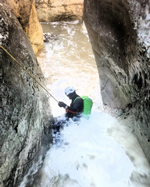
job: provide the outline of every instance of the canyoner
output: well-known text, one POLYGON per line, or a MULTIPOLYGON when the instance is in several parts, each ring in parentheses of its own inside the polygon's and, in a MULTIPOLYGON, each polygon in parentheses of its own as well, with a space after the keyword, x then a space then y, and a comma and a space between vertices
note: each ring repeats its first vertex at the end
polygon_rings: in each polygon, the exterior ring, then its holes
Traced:
POLYGON ((87 118, 91 117, 90 116, 93 104, 92 98, 91 100, 88 96, 81 96, 80 98, 80 96, 76 94, 76 91, 73 86, 69 86, 65 89, 65 93, 68 98, 72 101, 70 105, 71 106, 68 106, 63 102, 60 101, 58 104, 61 108, 62 107, 66 109, 66 117, 69 118, 78 117, 79 119, 82 115, 83 116, 87 118))
POLYGON ((71 102, 70 106, 66 106, 68 105, 61 101, 58 102, 58 106, 61 107, 63 107, 66 111, 65 115, 65 119, 61 120, 63 119, 56 118, 54 123, 53 128, 55 132, 55 133, 60 131, 60 128, 64 128, 63 127, 66 122, 67 124, 70 119, 72 119, 74 121, 78 121, 79 123, 80 118, 83 117, 87 119, 89 119, 91 112, 91 108, 92 110, 93 103, 92 99, 91 99, 87 96, 82 96, 80 97, 76 92, 76 91, 73 86, 69 86, 65 88, 65 94, 71 101, 71 102))

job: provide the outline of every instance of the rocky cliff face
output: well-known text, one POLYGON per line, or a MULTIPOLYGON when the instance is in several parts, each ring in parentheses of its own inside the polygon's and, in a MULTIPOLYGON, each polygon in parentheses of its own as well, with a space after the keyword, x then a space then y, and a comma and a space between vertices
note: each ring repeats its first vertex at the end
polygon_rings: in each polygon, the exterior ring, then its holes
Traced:
MULTIPOLYGON (((25 72, 21 69, 15 61, 10 58, 0 47, 0 65, 1 97, 1 105, 0 116, 1 114, 0 123, 1 121, 0 130, 0 151, 1 149, 0 158, 0 187, 6 187, 18 186, 18 182, 20 182, 31 166, 33 162, 38 156, 40 151, 42 151, 41 146, 43 139, 50 130, 50 117, 51 111, 48 102, 48 98, 46 94, 40 86, 25 72)), ((2 0, 0 0, 0 45, 7 49, 11 55, 15 58, 40 82, 44 85, 44 78, 41 71, 29 40, 24 31, 17 18, 6 2, 2 0)), ((47 141, 50 142, 51 136, 47 134, 47 141)))
POLYGON ((84 0, 36 0, 36 5, 38 17, 41 22, 47 22, 58 21, 62 21, 66 20, 67 21, 78 20, 82 20, 83 14, 83 4, 84 0))
POLYGON ((21 24, 24 30, 29 38, 30 41, 32 45, 33 49, 35 53, 35 54, 44 47, 43 36, 43 31, 41 26, 38 20, 37 14, 35 6, 35 0, 25 0, 27 1, 21 0, 6 0, 6 1, 9 5, 11 8, 11 9, 21 24))
POLYGON ((102 95, 104 103, 112 108, 122 109, 123 113, 122 118, 124 119, 124 123, 130 127, 137 137, 149 161, 150 161, 150 89, 150 19, 150 0, 113 0, 115 1, 107 0, 85 0, 84 18, 88 31, 92 45, 100 75, 102 95))

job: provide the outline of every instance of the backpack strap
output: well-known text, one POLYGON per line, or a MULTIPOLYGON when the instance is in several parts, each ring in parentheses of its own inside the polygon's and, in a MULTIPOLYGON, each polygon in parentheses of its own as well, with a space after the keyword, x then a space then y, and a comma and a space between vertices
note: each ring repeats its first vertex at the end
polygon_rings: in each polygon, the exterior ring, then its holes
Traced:
POLYGON ((82 96, 80 97, 84 100, 88 98, 88 96, 82 96))
POLYGON ((81 97, 77 97, 73 102, 73 104, 74 104, 76 100, 80 98, 81 97))

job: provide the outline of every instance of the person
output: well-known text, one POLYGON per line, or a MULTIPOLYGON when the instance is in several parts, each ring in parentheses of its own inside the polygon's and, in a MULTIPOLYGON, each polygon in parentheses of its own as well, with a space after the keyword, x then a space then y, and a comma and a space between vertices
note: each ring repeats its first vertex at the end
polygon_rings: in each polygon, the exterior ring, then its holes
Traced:
POLYGON ((82 112, 83 112, 83 99, 78 95, 77 95, 75 90, 73 86, 69 86, 65 89, 65 93, 67 97, 71 100, 71 102, 70 106, 68 106, 63 102, 59 101, 61 102, 58 103, 59 107, 62 107, 66 109, 66 117, 69 118, 73 118, 74 116, 79 117, 80 117, 82 112))
POLYGON ((58 106, 61 107, 62 107, 66 110, 66 114, 65 115, 66 119, 64 120, 58 121, 60 120, 55 119, 55 124, 54 122, 53 128, 55 132, 55 133, 60 131, 60 128, 63 128, 64 123, 66 123, 71 117, 74 121, 78 121, 80 118, 83 111, 83 99, 77 94, 76 93, 76 92, 73 86, 67 86, 69 87, 65 88, 65 93, 67 97, 71 100, 71 102, 70 106, 66 106, 68 105, 61 101, 58 102, 58 106))

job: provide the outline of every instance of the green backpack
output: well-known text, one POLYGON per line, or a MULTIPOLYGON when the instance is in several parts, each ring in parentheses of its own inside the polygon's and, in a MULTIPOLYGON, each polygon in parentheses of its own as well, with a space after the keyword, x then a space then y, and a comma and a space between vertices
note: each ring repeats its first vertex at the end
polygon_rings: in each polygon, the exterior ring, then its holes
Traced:
POLYGON ((87 116, 91 114, 91 111, 93 104, 92 98, 91 100, 88 96, 81 96, 81 97, 83 100, 84 107, 83 109, 83 113, 86 117, 87 116))
MULTIPOLYGON (((81 96, 82 100, 83 98, 83 106, 84 104, 83 110, 83 114, 86 118, 87 117, 91 114, 91 111, 93 104, 92 98, 91 100, 88 96, 81 96)), ((81 97, 78 97, 73 101, 73 104, 76 100, 77 99, 81 97)))

